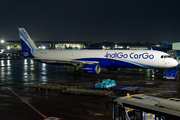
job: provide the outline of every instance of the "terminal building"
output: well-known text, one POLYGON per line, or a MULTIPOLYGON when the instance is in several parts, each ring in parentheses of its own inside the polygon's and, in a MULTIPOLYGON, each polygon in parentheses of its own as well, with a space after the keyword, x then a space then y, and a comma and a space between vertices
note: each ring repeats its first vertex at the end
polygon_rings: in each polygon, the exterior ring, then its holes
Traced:
MULTIPOLYGON (((88 41, 34 41, 35 44, 38 48, 43 49, 82 49, 89 44, 91 43, 88 41)), ((19 40, 15 41, 5 41, 5 42, 0 44, 0 52, 15 52, 21 50, 21 44, 19 40)))
MULTIPOLYGON (((81 49, 86 48, 90 49, 91 48, 95 49, 99 48, 104 49, 119 49, 136 50, 148 50, 149 45, 131 45, 131 43, 125 44, 119 44, 111 42, 99 43, 92 43, 89 41, 34 41, 34 42, 38 48, 43 49, 81 49), (98 44, 98 48, 97 46, 98 44)), ((16 51, 21 50, 21 45, 19 40, 15 40, 17 41, 5 41, 3 44, 1 41, 0 46, 0 52, 7 51, 12 52, 16 51)), ((180 56, 180 47, 179 49, 180 42, 175 42, 177 43, 172 43, 172 45, 167 46, 163 46, 153 47, 153 50, 157 50, 167 52, 169 50, 173 50, 177 51, 178 56, 180 56)))

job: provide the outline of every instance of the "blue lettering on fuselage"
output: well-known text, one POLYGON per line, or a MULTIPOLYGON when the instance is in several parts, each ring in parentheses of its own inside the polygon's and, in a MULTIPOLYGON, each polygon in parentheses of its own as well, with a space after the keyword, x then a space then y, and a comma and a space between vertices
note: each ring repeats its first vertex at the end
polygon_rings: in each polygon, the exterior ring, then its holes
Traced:
POLYGON ((107 57, 105 58, 117 58, 122 59, 120 58, 124 59, 128 58, 128 57, 132 59, 153 59, 154 57, 154 55, 152 54, 150 54, 146 52, 141 54, 137 54, 133 52, 128 55, 129 54, 124 54, 121 52, 118 53, 116 52, 112 54, 107 52, 105 56, 107 57))

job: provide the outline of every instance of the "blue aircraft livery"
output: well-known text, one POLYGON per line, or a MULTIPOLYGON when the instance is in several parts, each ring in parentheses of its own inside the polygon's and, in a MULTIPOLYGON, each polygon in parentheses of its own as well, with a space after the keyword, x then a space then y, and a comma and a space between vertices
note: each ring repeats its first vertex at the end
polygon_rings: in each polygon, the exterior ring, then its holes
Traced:
POLYGON ((101 67, 110 68, 154 68, 171 68, 177 66, 178 64, 177 60, 170 58, 168 54, 164 52, 153 50, 64 50, 57 50, 47 49, 43 50, 38 48, 37 47, 32 40, 24 28, 19 28, 19 34, 22 47, 22 49, 21 53, 27 58, 29 58, 38 61, 50 64, 61 65, 71 65, 76 67, 75 71, 75 75, 79 75, 81 70, 85 73, 95 74, 99 74, 101 70, 101 67))
POLYGON ((118 52, 120 53, 115 52, 114 54, 111 54, 107 52, 106 54, 106 58, 117 58, 122 59, 120 58, 124 59, 128 58, 128 57, 132 59, 142 59, 140 58, 145 59, 153 59, 154 57, 154 55, 152 54, 148 54, 150 53, 145 52, 141 54, 137 54, 133 52, 129 54, 125 54, 122 52, 118 52))

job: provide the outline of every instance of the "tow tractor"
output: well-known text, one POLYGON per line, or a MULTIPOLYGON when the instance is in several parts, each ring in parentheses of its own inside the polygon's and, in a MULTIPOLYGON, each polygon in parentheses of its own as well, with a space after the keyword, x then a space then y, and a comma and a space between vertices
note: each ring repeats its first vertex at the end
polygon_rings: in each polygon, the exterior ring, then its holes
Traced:
MULTIPOLYGON (((167 72, 164 72, 163 76, 164 80, 168 79, 179 80, 179 69, 178 71, 179 67, 179 64, 178 66, 171 68, 169 68, 167 72)), ((179 62, 179 57, 177 57, 177 51, 173 50, 169 50, 167 51, 170 56, 175 59, 179 62)))
POLYGON ((179 75, 178 66, 176 67, 170 68, 169 67, 168 72, 164 72, 164 73, 163 77, 165 81, 167 79, 171 79, 178 80, 179 79, 179 75))

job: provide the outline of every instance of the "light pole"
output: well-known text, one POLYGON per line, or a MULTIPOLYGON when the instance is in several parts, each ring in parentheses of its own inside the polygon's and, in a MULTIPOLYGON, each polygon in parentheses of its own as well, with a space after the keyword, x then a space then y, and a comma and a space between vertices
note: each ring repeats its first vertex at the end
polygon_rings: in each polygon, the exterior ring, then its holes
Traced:
POLYGON ((3 45, 5 41, 2 39, 1 41, 0 52, 3 52, 4 51, 3 48, 4 45, 3 45))
POLYGON ((4 43, 4 40, 1 40, 1 43, 4 43))

